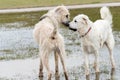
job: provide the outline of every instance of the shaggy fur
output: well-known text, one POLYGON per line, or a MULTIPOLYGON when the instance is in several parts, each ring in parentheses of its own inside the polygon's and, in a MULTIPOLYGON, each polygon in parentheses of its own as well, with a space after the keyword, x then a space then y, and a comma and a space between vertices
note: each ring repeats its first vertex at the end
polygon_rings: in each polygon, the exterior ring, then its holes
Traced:
POLYGON ((64 57, 65 53, 64 44, 64 39, 60 33, 59 33, 58 29, 61 23, 65 25, 68 25, 69 21, 69 15, 70 15, 68 10, 67 10, 65 6, 59 6, 49 11, 41 17, 39 22, 35 25, 35 27, 33 31, 34 38, 39 45, 40 62, 40 68, 39 75, 40 77, 43 76, 43 67, 45 67, 47 71, 48 75, 48 79, 50 79, 52 74, 52 72, 49 67, 49 61, 48 57, 49 59, 49 54, 53 52, 54 52, 55 58, 55 70, 57 74, 58 72, 58 57, 60 57, 61 62, 63 66, 65 76, 66 80, 68 79, 67 72, 65 66, 64 57))
POLYGON ((84 54, 85 64, 86 72, 85 72, 87 76, 89 73, 89 67, 88 54, 90 53, 94 53, 95 57, 94 65, 95 67, 96 72, 99 72, 99 49, 103 47, 104 43, 105 44, 109 51, 111 63, 112 64, 112 68, 115 68, 115 63, 113 57, 113 50, 115 42, 113 37, 112 30, 112 16, 108 8, 106 7, 102 7, 100 11, 101 17, 103 19, 98 20, 94 22, 93 22, 89 19, 87 15, 81 14, 80 14, 74 18, 72 22, 70 22, 70 26, 69 28, 73 30, 77 30, 78 31, 81 38, 82 50, 84 54))

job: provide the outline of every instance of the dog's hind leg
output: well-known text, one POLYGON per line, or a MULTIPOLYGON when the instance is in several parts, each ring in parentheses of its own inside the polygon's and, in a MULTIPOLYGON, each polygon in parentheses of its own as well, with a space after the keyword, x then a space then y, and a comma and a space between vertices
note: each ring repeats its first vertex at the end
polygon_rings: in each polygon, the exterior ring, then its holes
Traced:
POLYGON ((57 46, 56 51, 57 51, 61 61, 63 67, 65 78, 67 80, 68 80, 68 76, 65 65, 64 58, 63 54, 65 54, 65 51, 63 47, 62 48, 58 48, 57 46))
POLYGON ((59 62, 58 58, 58 54, 56 50, 54 51, 55 63, 55 73, 56 77, 59 77, 59 69, 58 62, 59 62))
POLYGON ((40 66, 39 73, 39 77, 43 77, 43 68, 42 59, 40 59, 40 66))
POLYGON ((96 50, 94 54, 95 56, 94 65, 96 73, 99 73, 99 54, 97 50, 96 50))
POLYGON ((113 37, 110 38, 112 39, 107 39, 109 40, 105 42, 105 44, 107 47, 109 51, 111 63, 113 70, 115 67, 115 62, 113 56, 113 52, 114 42, 115 44, 113 37))
POLYGON ((50 50, 49 52, 46 48, 46 50, 44 50, 44 52, 41 57, 42 57, 42 62, 46 69, 48 74, 48 80, 51 80, 52 75, 52 71, 50 69, 48 61, 49 63, 49 56, 50 50))
POLYGON ((39 73, 39 77, 43 77, 43 67, 42 58, 42 54, 41 56, 42 52, 41 48, 39 48, 40 60, 40 64, 39 73))

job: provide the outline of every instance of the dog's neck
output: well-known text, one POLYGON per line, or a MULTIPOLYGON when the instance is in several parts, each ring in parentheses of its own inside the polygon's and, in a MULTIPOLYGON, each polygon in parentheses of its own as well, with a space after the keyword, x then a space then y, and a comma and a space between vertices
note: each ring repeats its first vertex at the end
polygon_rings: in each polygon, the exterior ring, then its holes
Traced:
POLYGON ((90 23, 88 24, 85 26, 84 26, 80 29, 78 31, 80 34, 80 38, 84 38, 85 37, 90 33, 93 26, 93 23, 92 22, 88 22, 90 23))
POLYGON ((91 30, 91 27, 88 27, 90 28, 86 31, 88 32, 83 33, 85 34, 80 35, 80 38, 82 38, 86 36, 91 30))
POLYGON ((46 14, 44 15, 41 17, 40 16, 40 21, 46 18, 48 18, 54 26, 55 29, 59 27, 60 24, 59 23, 57 19, 56 18, 56 17, 46 14))
POLYGON ((90 26, 87 30, 86 32, 86 30, 83 32, 80 31, 82 30, 78 31, 81 35, 80 34, 80 38, 83 38, 88 35, 92 28, 90 26))
POLYGON ((46 14, 44 15, 40 18, 40 21, 46 18, 48 18, 51 23, 53 26, 54 27, 51 38, 54 39, 56 38, 56 34, 58 33, 58 28, 60 24, 59 23, 57 19, 56 18, 56 17, 46 14))

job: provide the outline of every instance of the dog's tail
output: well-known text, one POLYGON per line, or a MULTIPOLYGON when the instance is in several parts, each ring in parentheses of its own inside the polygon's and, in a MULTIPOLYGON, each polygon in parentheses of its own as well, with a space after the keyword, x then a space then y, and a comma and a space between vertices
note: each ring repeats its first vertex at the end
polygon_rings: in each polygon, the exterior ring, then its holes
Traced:
POLYGON ((112 23, 112 15, 108 7, 102 7, 100 10, 100 14, 102 19, 107 20, 111 25, 112 23))

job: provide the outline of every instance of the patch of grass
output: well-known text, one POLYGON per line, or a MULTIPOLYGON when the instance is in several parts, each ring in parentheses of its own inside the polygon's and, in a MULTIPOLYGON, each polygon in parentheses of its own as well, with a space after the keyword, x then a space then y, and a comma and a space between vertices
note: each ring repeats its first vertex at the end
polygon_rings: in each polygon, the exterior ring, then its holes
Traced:
POLYGON ((27 48, 27 49, 25 48, 25 49, 20 49, 19 51, 18 50, 14 50, 12 51, 12 50, 3 50, 1 51, 3 53, 2 55, 0 55, 0 60, 15 60, 15 59, 25 59, 25 58, 31 58, 32 57, 32 58, 35 58, 38 57, 38 49, 35 48, 27 48), (26 53, 26 52, 28 52, 26 53), (3 55, 3 54, 5 54, 3 55), (20 52, 19 52, 20 51, 20 52))
POLYGON ((23 26, 20 27, 32 26, 37 22, 39 21, 40 16, 44 14, 45 13, 47 12, 45 11, 40 11, 42 12, 38 12, 26 13, 14 13, 4 14, 0 14, 0 24, 11 23, 20 22, 24 22, 27 23, 23 26))
POLYGON ((0 52, 6 53, 7 54, 13 53, 13 50, 6 49, 4 50, 0 50, 0 52))
MULTIPOLYGON (((23 22, 28 23, 26 24, 22 27, 31 26, 32 26, 39 21, 40 16, 41 16, 48 11, 39 11, 41 12, 37 12, 23 13, 16 13, 4 14, 0 14, 0 24, 9 23, 19 22, 23 22)), ((78 9, 70 10, 71 15, 71 19, 77 15, 80 14, 84 14, 88 15, 91 20, 94 21, 98 19, 100 19, 100 13, 99 12, 100 8, 87 8, 83 9, 78 9)), ((113 19, 113 26, 114 30, 118 30, 116 31, 120 30, 120 26, 119 28, 120 24, 119 23, 120 19, 119 14, 120 14, 119 10, 120 12, 120 7, 110 7, 111 13, 112 11, 113 19)))
POLYGON ((92 2, 93 4, 97 3, 101 3, 97 1, 94 2, 92 2))
POLYGON ((120 7, 112 7, 111 9, 113 17, 113 26, 114 30, 119 31, 120 31, 120 22, 119 24, 120 19, 119 14, 120 16, 120 7))
POLYGON ((67 5, 80 4, 97 3, 96 2, 98 3, 99 1, 99 3, 110 2, 119 2, 119 0, 80 0, 82 1, 78 0, 26 0, 28 1, 22 0, 0 0, 0 7, 1 9, 6 8, 15 8, 30 7, 45 6, 62 5, 61 4, 67 5))

